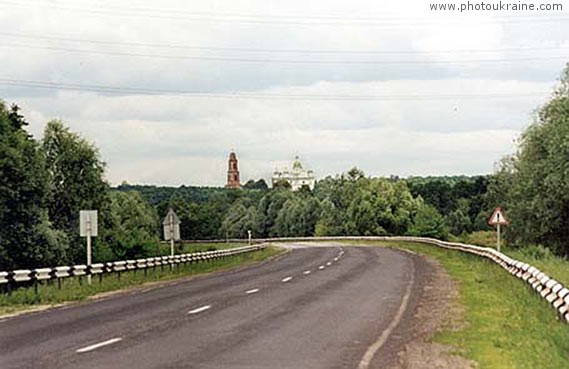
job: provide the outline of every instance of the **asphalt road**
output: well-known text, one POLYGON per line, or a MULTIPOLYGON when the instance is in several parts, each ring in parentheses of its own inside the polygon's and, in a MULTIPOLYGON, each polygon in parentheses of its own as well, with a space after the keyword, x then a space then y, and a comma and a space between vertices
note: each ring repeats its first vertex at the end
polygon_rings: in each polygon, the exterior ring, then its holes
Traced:
POLYGON ((421 272, 424 262, 420 257, 384 248, 331 246, 327 247, 299 247, 276 259, 257 265, 172 283, 164 286, 42 312, 23 315, 0 322, 0 365, 1 369, 20 368, 288 368, 294 369, 381 368, 386 366, 412 332, 408 322, 421 291, 421 272))

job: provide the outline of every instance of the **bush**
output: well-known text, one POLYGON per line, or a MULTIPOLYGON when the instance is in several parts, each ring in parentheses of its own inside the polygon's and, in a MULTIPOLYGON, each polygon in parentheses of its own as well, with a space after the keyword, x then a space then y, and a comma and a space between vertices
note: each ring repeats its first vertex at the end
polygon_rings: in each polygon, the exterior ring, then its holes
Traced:
MULTIPOLYGON (((475 232, 461 235, 459 238, 463 243, 472 244, 480 246, 492 247, 496 247, 497 239, 497 233, 494 231, 477 231, 475 232)), ((501 240, 502 245, 504 245, 504 239, 501 240)))
POLYGON ((550 249, 545 247, 541 245, 532 245, 524 247, 519 250, 521 254, 529 258, 536 260, 548 260, 554 258, 554 256, 550 249))

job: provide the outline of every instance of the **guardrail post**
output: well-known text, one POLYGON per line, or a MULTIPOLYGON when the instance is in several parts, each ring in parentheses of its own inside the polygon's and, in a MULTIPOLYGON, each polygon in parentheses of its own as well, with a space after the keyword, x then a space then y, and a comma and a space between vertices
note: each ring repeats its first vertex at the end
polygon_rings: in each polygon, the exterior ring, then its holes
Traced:
POLYGON ((34 289, 34 293, 37 301, 38 297, 38 280, 36 279, 35 278, 33 283, 34 289))

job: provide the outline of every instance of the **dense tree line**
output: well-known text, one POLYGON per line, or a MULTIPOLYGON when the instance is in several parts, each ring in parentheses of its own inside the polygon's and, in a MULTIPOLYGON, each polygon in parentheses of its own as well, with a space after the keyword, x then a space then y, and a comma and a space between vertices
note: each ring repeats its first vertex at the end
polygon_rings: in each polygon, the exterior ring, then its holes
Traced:
POLYGON ((491 212, 498 203, 493 203, 487 198, 488 184, 491 176, 443 176, 439 177, 411 177, 406 180, 413 195, 422 197, 425 202, 438 210, 445 218, 451 234, 457 235, 488 229, 487 222, 491 212))
MULTIPOLYGON (((387 178, 369 178, 361 171, 356 168, 336 177, 328 177, 318 181, 312 192, 306 187, 298 191, 291 191, 290 186, 278 185, 269 190, 265 185, 257 189, 247 185, 240 189, 231 189, 183 186, 178 188, 128 185, 124 184, 118 187, 118 191, 138 191, 152 204, 160 215, 164 215, 169 208, 174 208, 182 223, 181 234, 184 239, 246 238, 248 229, 257 237, 277 237, 347 235, 418 235, 445 238, 452 234, 457 235, 482 229, 487 229, 486 220, 492 208, 484 204, 488 177, 443 177, 399 179, 395 177, 387 178)), ((265 182, 250 180, 249 184, 265 182)))
POLYGON ((94 242, 94 260, 101 261, 144 254, 144 249, 158 243, 158 220, 155 210, 136 193, 114 193, 104 179, 104 166, 96 147, 68 129, 59 121, 48 122, 41 140, 35 140, 26 130, 27 123, 16 105, 8 107, 0 101, 0 270, 72 263, 84 263, 86 258, 84 241, 79 238, 79 210, 99 210, 100 233, 94 242))
POLYGON ((306 186, 298 191, 291 191, 290 186, 280 185, 270 189, 229 189, 190 187, 171 188, 125 185, 118 186, 117 191, 139 191, 157 210, 158 214, 164 215, 168 208, 173 208, 180 218, 182 239, 246 238, 248 229, 252 231, 255 237, 279 237, 339 235, 387 235, 410 234, 446 238, 449 230, 447 222, 436 207, 424 201, 420 194, 414 196, 404 180, 366 177, 363 172, 355 168, 344 174, 319 180, 312 192, 306 186), (170 193, 170 198, 156 203, 156 194, 170 193))

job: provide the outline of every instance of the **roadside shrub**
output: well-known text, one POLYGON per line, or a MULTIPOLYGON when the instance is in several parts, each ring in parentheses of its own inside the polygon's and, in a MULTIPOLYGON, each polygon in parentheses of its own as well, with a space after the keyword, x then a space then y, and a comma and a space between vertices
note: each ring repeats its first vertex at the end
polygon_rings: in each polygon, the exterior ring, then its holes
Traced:
MULTIPOLYGON (((472 244, 480 246, 491 247, 496 247, 497 235, 495 231, 478 231, 468 234, 464 234, 459 237, 463 243, 472 244)), ((502 244, 504 246, 505 240, 501 239, 502 244)))
POLYGON ((554 256, 550 249, 545 247, 541 245, 531 245, 523 247, 519 250, 521 254, 529 258, 536 260, 548 260, 554 258, 554 256))

